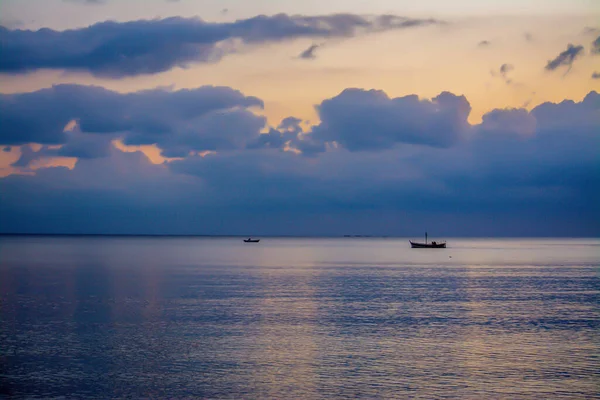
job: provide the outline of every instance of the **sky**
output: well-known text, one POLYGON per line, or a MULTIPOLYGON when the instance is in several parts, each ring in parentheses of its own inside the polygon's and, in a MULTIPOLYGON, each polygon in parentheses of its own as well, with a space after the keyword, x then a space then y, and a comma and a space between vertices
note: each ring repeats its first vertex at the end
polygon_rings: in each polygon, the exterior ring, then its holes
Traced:
POLYGON ((600 224, 600 3, 592 0, 448 1, 336 0, 329 1, 255 0, 3 0, 0 4, 0 233, 271 235, 352 235, 419 236, 426 230, 433 236, 599 236, 600 224))

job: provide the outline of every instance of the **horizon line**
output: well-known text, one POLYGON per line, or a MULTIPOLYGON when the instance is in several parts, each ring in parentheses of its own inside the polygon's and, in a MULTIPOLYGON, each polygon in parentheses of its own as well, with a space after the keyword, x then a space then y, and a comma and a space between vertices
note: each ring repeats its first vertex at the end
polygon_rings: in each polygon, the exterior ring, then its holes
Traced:
MULTIPOLYGON (((390 235, 350 234, 330 235, 308 235, 280 234, 276 235, 272 234, 258 235, 224 234, 153 234, 121 233, 6 233, 0 232, 0 237, 22 237, 26 236, 35 237, 127 237, 170 238, 245 238, 249 237, 256 238, 326 238, 330 239, 334 238, 347 239, 406 239, 422 236, 390 235)), ((451 236, 439 235, 439 238, 468 239, 499 239, 503 238, 510 239, 600 239, 600 236, 543 236, 533 235, 529 236, 511 235, 467 235, 451 236)))

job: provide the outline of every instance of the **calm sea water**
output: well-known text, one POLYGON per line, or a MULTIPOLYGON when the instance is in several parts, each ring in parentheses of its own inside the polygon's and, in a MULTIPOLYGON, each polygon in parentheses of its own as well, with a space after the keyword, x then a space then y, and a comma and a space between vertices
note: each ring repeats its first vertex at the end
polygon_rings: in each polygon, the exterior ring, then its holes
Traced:
POLYGON ((258 244, 244 244, 240 239, 174 238, 4 237, 0 239, 0 396, 24 398, 203 398, 270 399, 405 398, 521 399, 593 398, 600 396, 600 240, 450 240, 448 250, 410 249, 406 239, 264 239, 258 244))

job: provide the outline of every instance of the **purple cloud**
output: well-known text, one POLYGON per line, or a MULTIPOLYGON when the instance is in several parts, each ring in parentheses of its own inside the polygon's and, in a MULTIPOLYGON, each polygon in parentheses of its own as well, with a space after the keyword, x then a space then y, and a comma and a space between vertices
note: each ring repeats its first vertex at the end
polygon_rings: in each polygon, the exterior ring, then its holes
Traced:
POLYGON ((304 59, 315 59, 316 57, 315 52, 320 46, 321 45, 313 44, 299 55, 299 58, 304 59))
POLYGON ((247 45, 301 38, 349 37, 363 33, 404 29, 441 23, 433 19, 413 19, 390 15, 368 17, 351 14, 338 14, 322 16, 308 16, 279 14, 272 16, 259 16, 230 23, 210 23, 197 18, 173 18, 124 22, 107 21, 84 28, 62 31, 55 31, 47 28, 36 31, 24 30, 11 30, 0 26, 0 73, 16 74, 45 68, 79 71, 86 71, 96 76, 116 78, 164 72, 176 67, 184 68, 193 63, 207 63, 216 62, 229 53, 235 51, 235 45, 232 41, 238 40, 247 45))
MULTIPOLYGON (((44 167, 31 176, 13 175, 0 179, 0 210, 2 231, 149 233, 236 233, 250 226, 260 226, 260 234, 344 234, 350 225, 377 234, 400 234, 426 223, 438 230, 460 234, 598 235, 600 191, 600 135, 600 94, 591 91, 581 102, 544 103, 529 111, 523 109, 491 110, 478 125, 467 122, 470 105, 464 97, 445 92, 428 101, 412 96, 391 99, 383 92, 349 89, 319 105, 322 123, 303 133, 300 119, 289 117, 267 134, 249 140, 245 146, 204 156, 193 155, 162 165, 151 165, 141 153, 123 153, 111 146, 102 157, 79 158, 74 170, 44 167), (281 148, 287 141, 298 146, 307 142, 327 147, 315 157, 303 157, 281 148), (354 131, 343 119, 351 118, 354 131), (492 223, 500 217, 503 223, 492 223), (453 220, 452 230, 446 226, 453 220)), ((74 129, 68 143, 82 133, 74 129)))
POLYGON ((584 50, 584 46, 575 46, 569 43, 567 49, 559 54, 558 56, 551 60, 549 60, 545 68, 545 69, 549 71, 553 71, 562 66, 567 66, 567 72, 569 72, 571 68, 573 63, 577 57, 583 54, 584 50))
POLYGON ((491 71, 491 75, 495 77, 498 76, 508 85, 512 84, 513 83, 512 79, 508 77, 509 72, 513 71, 516 68, 511 64, 505 63, 500 66, 500 67, 497 71, 493 70, 491 71))
POLYGON ((61 152, 68 152, 86 154, 90 135, 119 136, 128 144, 155 144, 167 155, 186 155, 191 151, 224 150, 243 147, 247 141, 256 137, 265 124, 265 119, 247 110, 252 107, 263 108, 263 101, 254 97, 246 96, 232 88, 207 86, 196 89, 172 91, 165 89, 155 89, 123 94, 92 86, 68 85, 58 85, 51 88, 23 94, 0 94, 0 144, 13 145, 36 143, 47 145, 68 144, 61 152), (84 133, 78 136, 78 144, 73 144, 73 137, 64 129, 73 121, 77 121, 78 128, 84 133))
POLYGON ((600 36, 598 36, 592 43, 592 51, 591 49, 592 54, 600 54, 600 36))
POLYGON ((445 92, 430 100, 421 100, 415 95, 398 98, 389 98, 383 91, 354 89, 346 89, 336 97, 322 102, 317 108, 321 121, 319 125, 313 127, 310 137, 318 142, 334 142, 351 151, 388 149, 398 144, 416 144, 437 147, 448 147, 457 141, 469 128, 467 120, 471 107, 464 97, 445 92))

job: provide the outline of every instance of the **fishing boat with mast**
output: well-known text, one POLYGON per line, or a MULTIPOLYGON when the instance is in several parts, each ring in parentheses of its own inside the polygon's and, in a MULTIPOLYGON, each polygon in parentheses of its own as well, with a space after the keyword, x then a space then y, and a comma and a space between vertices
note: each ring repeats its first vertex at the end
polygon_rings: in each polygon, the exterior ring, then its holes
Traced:
POLYGON ((425 236, 425 243, 415 242, 409 240, 410 244, 411 244, 411 248, 446 248, 446 242, 439 242, 433 241, 430 243, 428 243, 428 235, 426 231, 425 236))

